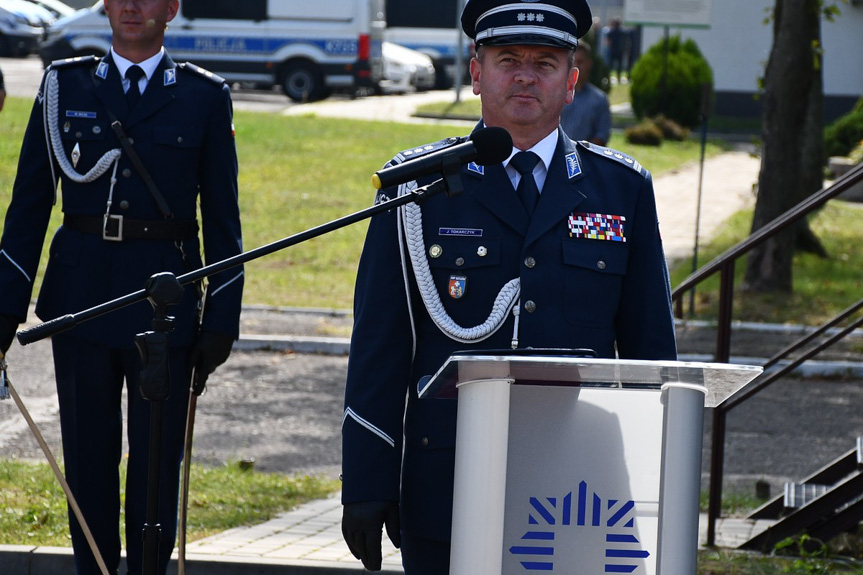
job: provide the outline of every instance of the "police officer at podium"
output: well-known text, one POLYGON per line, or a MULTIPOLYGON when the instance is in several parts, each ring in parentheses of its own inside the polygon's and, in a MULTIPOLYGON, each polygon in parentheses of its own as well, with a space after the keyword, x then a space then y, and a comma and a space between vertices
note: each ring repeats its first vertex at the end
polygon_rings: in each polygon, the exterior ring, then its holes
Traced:
MULTIPOLYGON (((237 183, 237 166, 230 91, 222 79, 192 65, 174 62, 163 48, 164 31, 179 9, 178 0, 105 0, 104 7, 113 31, 111 52, 104 58, 86 57, 56 62, 47 69, 23 141, 17 173, 0 246, 0 347, 5 354, 19 324, 25 320, 58 183, 62 190, 63 223, 54 236, 36 308, 39 319, 46 320, 83 310, 141 289, 152 274, 165 271, 180 275, 202 266, 201 247, 210 263, 238 254, 242 250, 237 183), (200 209, 203 247, 200 243, 196 210, 200 209)), ((66 477, 110 573, 118 573, 121 554, 119 465, 124 454, 121 396, 126 381, 128 462, 125 492, 126 549, 128 573, 142 572, 142 530, 146 521, 150 404, 139 393, 141 363, 134 345, 135 334, 150 330, 154 310, 146 300, 86 322, 52 338, 66 477)), ((172 387, 163 407, 159 520, 160 531, 158 572, 164 574, 175 542, 180 464, 192 366, 202 380, 227 358, 238 332, 244 270, 235 267, 210 278, 203 303, 199 291, 187 286, 181 303, 168 309, 176 317, 169 356, 172 387)), ((76 518, 69 514, 77 574, 101 574, 76 518)))
MULTIPOLYGON (((635 159, 621 152, 569 139, 558 126, 562 107, 572 100, 578 71, 573 65, 574 48, 593 22, 585 0, 469 0, 462 14, 462 29, 476 42, 477 54, 470 64, 473 91, 482 99, 482 126, 504 127, 513 138, 513 153, 503 164, 461 166, 462 194, 452 198, 439 195, 418 206, 412 204, 372 218, 358 271, 354 307, 355 319, 347 379, 343 423, 343 533, 350 550, 370 570, 381 569, 381 530, 400 548, 406 575, 449 573, 456 401, 418 398, 417 389, 454 351, 517 348, 592 348, 600 358, 675 360, 676 349, 668 273, 661 242, 651 176, 635 159)), ((465 141, 455 138, 401 152, 390 163, 399 163, 465 141)), ((429 177, 381 192, 377 202, 437 179, 429 177)))

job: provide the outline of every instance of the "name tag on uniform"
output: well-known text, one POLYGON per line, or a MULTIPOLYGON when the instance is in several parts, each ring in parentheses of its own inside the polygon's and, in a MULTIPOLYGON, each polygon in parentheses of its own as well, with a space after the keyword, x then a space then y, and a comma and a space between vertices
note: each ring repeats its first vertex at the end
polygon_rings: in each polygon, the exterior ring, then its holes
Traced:
POLYGON ((439 236, 471 237, 482 237, 483 233, 483 229, 465 228, 443 228, 439 228, 439 236))
POLYGON ((95 119, 98 117, 96 112, 85 111, 67 110, 65 114, 67 118, 74 118, 95 119))

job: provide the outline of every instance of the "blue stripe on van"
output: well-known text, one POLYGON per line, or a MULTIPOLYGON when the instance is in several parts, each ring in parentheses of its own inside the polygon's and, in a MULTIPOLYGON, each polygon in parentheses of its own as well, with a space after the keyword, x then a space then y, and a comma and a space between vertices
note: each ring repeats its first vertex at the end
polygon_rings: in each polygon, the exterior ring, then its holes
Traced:
MULTIPOLYGON (((356 56, 358 52, 358 40, 346 38, 289 38, 239 37, 224 35, 212 35, 182 36, 167 34, 164 41, 164 45, 169 52, 178 51, 194 51, 208 53, 237 54, 245 54, 261 56, 274 53, 285 46, 293 44, 307 44, 315 47, 327 54, 333 56, 356 56)), ((66 36, 69 41, 79 36, 93 36, 92 32, 66 36)), ((111 33, 100 35, 107 43, 111 43, 111 33)))
POLYGON ((237 37, 221 35, 179 36, 169 36, 165 36, 165 46, 168 51, 194 51, 210 53, 261 55, 273 54, 286 45, 297 44, 305 44, 314 46, 328 55, 337 56, 355 56, 358 51, 358 41, 354 39, 330 38, 272 38, 250 37, 237 37))

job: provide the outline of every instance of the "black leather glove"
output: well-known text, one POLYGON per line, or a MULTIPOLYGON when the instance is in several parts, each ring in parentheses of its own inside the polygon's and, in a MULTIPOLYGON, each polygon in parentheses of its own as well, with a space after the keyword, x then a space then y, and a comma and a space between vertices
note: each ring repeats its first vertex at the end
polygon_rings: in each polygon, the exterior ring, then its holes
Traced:
POLYGON ((362 561, 364 567, 370 571, 377 571, 381 570, 382 556, 381 545, 382 529, 385 524, 387 534, 395 547, 399 548, 401 543, 400 536, 399 506, 397 502, 387 501, 369 501, 367 502, 350 503, 343 506, 342 530, 343 536, 353 556, 362 561))
POLYGON ((0 351, 5 355, 15 337, 19 323, 15 318, 6 314, 0 314, 0 351))
POLYGON ((215 371, 217 367, 226 361, 230 354, 235 339, 231 336, 214 332, 202 331, 199 336, 191 355, 191 363, 195 368, 196 382, 203 388, 209 375, 215 371))

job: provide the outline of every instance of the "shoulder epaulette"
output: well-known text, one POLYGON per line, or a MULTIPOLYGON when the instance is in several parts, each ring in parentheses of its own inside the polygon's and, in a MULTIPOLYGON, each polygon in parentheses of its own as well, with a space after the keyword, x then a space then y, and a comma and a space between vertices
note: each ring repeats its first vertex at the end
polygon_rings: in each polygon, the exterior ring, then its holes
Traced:
POLYGON ((617 162, 638 172, 643 176, 647 176, 648 172, 639 162, 630 156, 617 150, 600 146, 587 141, 582 140, 577 142, 580 147, 595 154, 617 162))
POLYGON ((54 61, 50 64, 50 68, 55 69, 66 68, 75 66, 92 65, 98 62, 101 59, 94 55, 88 55, 86 56, 80 56, 64 59, 54 61))
POLYGON ((401 163, 437 151, 444 149, 463 142, 467 141, 468 137, 450 137, 437 142, 417 147, 404 150, 400 152, 393 159, 391 163, 401 163))
POLYGON ((215 84, 220 85, 225 84, 225 79, 220 76, 190 62, 182 62, 177 65, 178 68, 210 81, 215 84))

